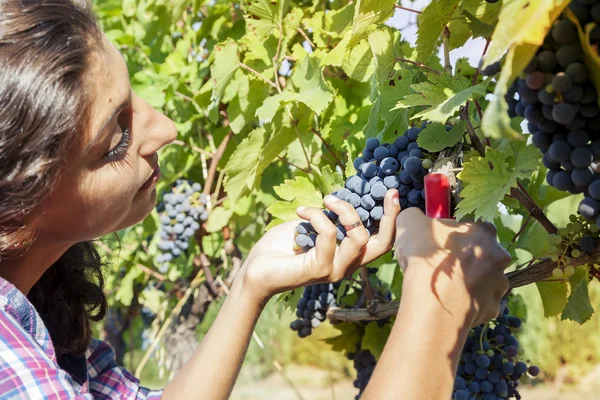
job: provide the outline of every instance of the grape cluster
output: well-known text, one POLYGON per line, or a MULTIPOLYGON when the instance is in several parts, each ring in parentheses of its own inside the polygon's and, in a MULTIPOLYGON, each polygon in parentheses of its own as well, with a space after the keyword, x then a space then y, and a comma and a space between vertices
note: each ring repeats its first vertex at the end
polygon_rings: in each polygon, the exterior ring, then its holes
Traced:
POLYGON ((356 352, 352 352, 348 353, 347 357, 349 360, 353 360, 354 367, 357 372, 357 378, 354 382, 354 386, 359 390, 359 394, 355 395, 355 400, 359 400, 371 377, 376 366, 377 362, 373 354, 368 350, 360 350, 360 343, 357 347, 356 352))
POLYGON ((453 395, 453 400, 467 400, 471 399, 494 400, 516 398, 521 398, 517 389, 520 383, 526 384, 531 382, 531 378, 539 374, 540 370, 537 366, 529 365, 521 359, 523 352, 519 347, 519 343, 512 333, 520 329, 522 322, 518 317, 510 316, 508 308, 505 308, 504 313, 488 324, 481 325, 471 330, 463 348, 455 380, 453 395))
POLYGON ((600 210, 600 170, 595 160, 600 160, 600 110, 597 103, 598 96, 583 60, 584 55, 578 38, 576 26, 569 19, 563 18, 556 21, 545 41, 530 64, 525 68, 523 77, 514 83, 506 97, 511 117, 520 116, 527 118, 529 131, 533 134, 532 142, 543 153, 543 164, 548 168, 547 183, 559 190, 575 194, 584 193, 585 197, 579 207, 579 212, 586 218, 592 220, 598 217, 600 210), (518 92, 518 99, 513 98, 518 92))
POLYGON ((600 2, 597 0, 572 0, 569 7, 578 20, 580 25, 583 27, 589 23, 594 23, 596 24, 590 32, 590 43, 597 49, 598 44, 600 44, 600 22, 600 2))
POLYGON ((291 323, 290 328, 298 333, 299 338, 303 338, 309 336, 314 328, 320 325, 326 319, 326 315, 328 308, 337 306, 337 293, 340 283, 323 283, 306 286, 296 308, 296 313, 297 319, 291 323))
MULTIPOLYGON (((432 160, 433 156, 427 153, 417 145, 417 140, 420 133, 426 126, 428 122, 424 122, 421 127, 411 127, 402 136, 398 136, 393 143, 381 143, 375 138, 369 138, 361 156, 356 158, 353 164, 358 173, 346 179, 345 187, 333 193, 336 197, 349 203, 355 208, 363 224, 370 234, 377 232, 380 221, 384 214, 383 201, 388 189, 395 189, 399 191, 401 208, 418 207, 425 212, 424 178, 433 164, 432 160)), ((302 223, 297 226, 295 239, 296 245, 306 251, 315 246, 317 234, 310 223, 302 223)), ((346 237, 346 231, 340 223, 337 215, 329 210, 324 210, 325 214, 335 223, 338 230, 336 238, 340 241, 346 237)), ((453 128, 448 125, 447 130, 453 128)))
POLYGON ((157 258, 160 273, 164 273, 168 272, 169 262, 187 251, 189 244, 189 240, 200 227, 200 221, 206 221, 208 218, 208 212, 205 208, 208 202, 208 196, 200 192, 202 189, 201 185, 187 180, 179 179, 175 183, 169 193, 164 194, 163 201, 158 207, 161 226, 159 232, 161 241, 158 244, 158 249, 162 252, 157 258))
POLYGON ((558 279, 571 277, 576 271, 571 259, 581 257, 585 253, 591 253, 595 248, 596 240, 600 235, 600 228, 596 223, 587 221, 581 216, 569 215, 570 221, 566 227, 558 229, 557 234, 551 234, 548 238, 548 253, 553 261, 557 263, 557 267, 552 272, 553 277, 558 279))

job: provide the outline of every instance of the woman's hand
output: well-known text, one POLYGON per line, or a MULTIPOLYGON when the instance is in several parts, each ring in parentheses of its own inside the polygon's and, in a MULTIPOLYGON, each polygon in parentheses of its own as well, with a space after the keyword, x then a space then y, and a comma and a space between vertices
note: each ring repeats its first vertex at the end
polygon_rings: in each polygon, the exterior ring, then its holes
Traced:
MULTIPOLYGON (((275 294, 298 287, 321 282, 335 282, 351 274, 362 265, 367 264, 392 249, 395 235, 395 221, 400 210, 398 192, 393 189, 388 191, 384 200, 384 215, 381 220, 378 233, 370 237, 363 224, 348 231, 338 248, 336 241, 336 227, 319 208, 297 208, 297 215, 310 222, 318 234, 315 247, 302 254, 294 250, 294 242, 295 228, 301 220, 288 222, 274 227, 267 232, 252 249, 240 272, 240 278, 245 288, 255 293, 264 301, 275 294)), ((339 216, 339 220, 342 225, 351 225, 361 219, 350 203, 338 199, 329 194, 324 201, 325 206, 339 216)))
POLYGON ((509 286, 503 271, 511 262, 510 254, 497 243, 495 226, 489 223, 459 223, 453 220, 437 220, 426 217, 420 210, 413 208, 403 212, 397 219, 396 241, 395 245, 397 258, 406 275, 406 285, 410 284, 411 279, 423 281, 428 289, 432 290, 444 307, 449 310, 463 314, 472 325, 477 325, 497 317, 500 301, 509 286))

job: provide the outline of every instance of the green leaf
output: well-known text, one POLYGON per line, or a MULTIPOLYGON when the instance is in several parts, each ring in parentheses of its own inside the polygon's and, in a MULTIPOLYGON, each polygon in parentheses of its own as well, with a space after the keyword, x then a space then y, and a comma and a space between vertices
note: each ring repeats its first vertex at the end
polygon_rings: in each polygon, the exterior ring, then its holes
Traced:
POLYGON ((340 67, 344 60, 347 50, 348 50, 351 37, 351 33, 349 30, 343 38, 332 50, 328 52, 322 60, 319 66, 324 66, 328 65, 340 67))
POLYGON ((518 247, 528 251, 532 254, 533 258, 540 258, 548 255, 548 240, 549 234, 539 222, 535 221, 530 221, 528 226, 521 234, 518 239, 518 247))
POLYGON ((352 33, 352 42, 355 43, 362 39, 365 34, 367 34, 372 26, 385 21, 392 16, 395 8, 396 0, 358 0, 355 10, 355 14, 353 22, 352 33))
MULTIPOLYGON (((396 137, 408 128, 408 110, 393 108, 398 99, 409 93, 412 76, 409 70, 404 69, 395 72, 389 80, 378 86, 379 95, 368 120, 375 120, 367 125, 377 128, 377 132, 376 136, 383 142, 388 142, 393 141, 396 137), (379 128, 379 120, 383 121, 383 127, 379 128)), ((365 131, 367 134, 367 127, 365 131)))
POLYGON ((570 279, 571 292, 566 306, 561 316, 561 320, 565 320, 568 319, 583 324, 591 318, 594 312, 593 308, 590 301, 588 289, 588 270, 586 266, 581 266, 576 269, 575 274, 570 279))
POLYGON ((383 351, 384 347, 391 332, 392 324, 386 324, 380 328, 377 322, 371 322, 366 325, 365 332, 364 336, 361 343, 361 350, 367 350, 371 352, 377 360, 379 359, 383 351))
POLYGON ((347 75, 360 82, 365 82, 370 78, 374 70, 373 59, 373 54, 370 45, 366 39, 360 42, 348 52, 347 52, 342 64, 342 68, 347 75))
POLYGON ((265 142, 267 134, 264 128, 261 127, 254 130, 237 146, 235 151, 231 156, 225 168, 227 172, 227 177, 224 186, 229 198, 234 202, 250 190, 248 189, 253 186, 256 176, 256 170, 255 166, 258 162, 260 154, 265 142))
POLYGON ((468 80, 460 76, 452 76, 446 73, 438 75, 431 73, 426 73, 429 82, 415 84, 410 86, 419 94, 414 94, 408 95, 397 103, 395 109, 407 108, 417 106, 429 106, 431 107, 414 115, 413 118, 419 118, 430 121, 444 123, 468 100, 473 100, 478 97, 486 94, 486 89, 491 79, 488 79, 475 86, 471 86, 468 80))
POLYGON ((239 67, 239 60, 237 44, 232 40, 230 39, 225 42, 215 46, 214 51, 215 58, 213 63, 211 66, 211 78, 213 82, 213 97, 217 95, 220 96, 224 93, 225 88, 239 67))
POLYGON ((350 352, 355 352, 357 344, 361 343, 361 339, 364 329, 360 325, 352 323, 342 323, 334 326, 336 330, 340 330, 340 334, 336 336, 324 339, 324 342, 332 346, 332 350, 346 354, 350 352))
POLYGON ((296 208, 300 206, 323 208, 323 200, 320 193, 310 181, 308 178, 300 176, 292 180, 286 179, 283 184, 274 187, 276 194, 285 201, 277 201, 266 209, 273 217, 277 219, 276 223, 290 221, 298 219, 296 212, 296 208))
POLYGON ((395 32, 390 29, 380 29, 371 33, 368 38, 375 61, 375 72, 377 76, 378 83, 381 84, 387 83, 392 76, 394 68, 397 62, 396 58, 402 55, 396 45, 400 35, 397 31, 395 32))
POLYGON ((481 37, 484 38, 490 37, 493 32, 495 28, 495 24, 487 24, 482 21, 468 11, 464 9, 463 13, 467 18, 470 29, 473 34, 473 38, 481 37))
POLYGON ((285 91, 281 93, 267 98, 261 107, 257 109, 256 114, 259 119, 266 122, 270 122, 274 117, 276 113, 282 105, 288 102, 302 102, 316 113, 320 115, 332 101, 334 96, 332 91, 323 78, 317 57, 311 56, 307 56, 298 62, 295 68, 291 78, 294 85, 299 91, 298 93, 289 91, 285 91))
POLYGON ((498 211, 498 205, 516 184, 518 179, 527 178, 537 169, 539 154, 533 146, 527 146, 522 142, 511 143, 511 148, 507 148, 507 152, 492 148, 486 148, 486 157, 474 156, 463 165, 464 169, 458 176, 465 185, 460 195, 463 199, 457 206, 456 216, 458 220, 471 213, 475 213, 475 219, 492 220, 498 211))
POLYGON ((310 108, 317 114, 321 114, 333 99, 333 92, 324 80, 321 69, 319 66, 319 61, 316 56, 312 55, 301 60, 297 63, 291 78, 294 85, 299 91, 297 98, 298 101, 302 102, 310 108))
POLYGON ((250 124, 254 120, 256 111, 259 105, 264 101, 268 94, 268 85, 258 80, 249 78, 245 75, 239 81, 237 96, 229 103, 227 111, 231 130, 236 134, 241 132, 243 128, 250 124))
POLYGON ((344 182, 343 178, 341 174, 335 171, 333 171, 330 165, 327 165, 320 170, 318 167, 313 165, 312 168, 313 172, 313 176, 321 193, 325 193, 328 194, 340 189, 344 186, 344 182))
POLYGON ((233 214, 233 210, 227 209, 223 207, 217 207, 210 211, 208 220, 206 224, 206 231, 210 233, 217 232, 221 230, 226 226, 227 226, 233 214))
POLYGON ((551 317, 559 315, 564 310, 567 303, 567 286, 565 282, 540 282, 535 282, 541 297, 544 310, 544 317, 551 317))
POLYGON ((461 140, 462 137, 465 132, 466 122, 464 121, 459 121, 450 131, 446 131, 445 125, 440 123, 434 123, 428 124, 426 128, 420 132, 417 142, 419 146, 430 152, 439 152, 445 148, 452 147, 461 140))
POLYGON ((420 17, 420 24, 417 31, 416 50, 416 59, 421 62, 426 62, 432 54, 437 44, 444 27, 447 25, 459 4, 461 0, 432 0, 423 11, 420 17))

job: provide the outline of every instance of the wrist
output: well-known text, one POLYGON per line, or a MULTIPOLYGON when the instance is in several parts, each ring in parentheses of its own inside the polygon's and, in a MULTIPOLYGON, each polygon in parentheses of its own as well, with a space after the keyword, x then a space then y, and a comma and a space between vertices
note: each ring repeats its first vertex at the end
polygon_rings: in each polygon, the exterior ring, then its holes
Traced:
POLYGON ((273 296, 273 295, 263 288, 260 284, 256 282, 247 274, 248 268, 247 263, 245 263, 240 269, 232 284, 231 291, 236 291, 237 296, 241 297, 251 304, 253 304, 262 309, 273 296))
POLYGON ((442 265, 433 265, 430 260, 413 258, 409 261, 405 270, 403 283, 401 304, 411 308, 415 307, 425 314, 435 314, 435 318, 440 318, 458 327, 466 326, 470 328, 477 316, 477 311, 473 302, 473 298, 466 285, 461 269, 451 265, 447 268, 442 265))

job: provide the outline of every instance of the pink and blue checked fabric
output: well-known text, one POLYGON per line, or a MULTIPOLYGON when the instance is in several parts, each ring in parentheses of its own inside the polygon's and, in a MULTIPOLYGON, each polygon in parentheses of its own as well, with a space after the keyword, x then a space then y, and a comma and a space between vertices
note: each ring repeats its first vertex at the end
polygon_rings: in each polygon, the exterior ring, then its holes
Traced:
POLYGON ((146 389, 140 386, 139 380, 126 370, 115 364, 113 351, 109 345, 99 340, 93 340, 85 356, 85 365, 87 376, 73 376, 59 366, 49 334, 41 318, 27 298, 9 282, 0 277, 0 399, 25 399, 29 400, 46 399, 54 400, 71 399, 123 399, 152 400, 161 398, 162 391, 146 389))

